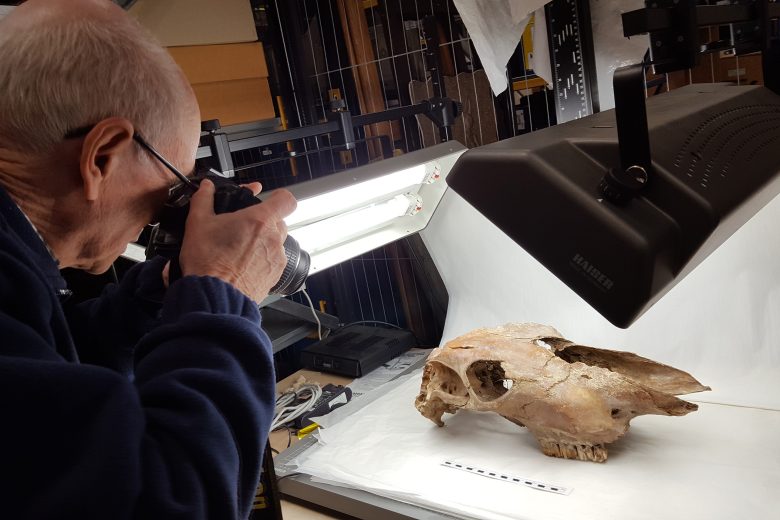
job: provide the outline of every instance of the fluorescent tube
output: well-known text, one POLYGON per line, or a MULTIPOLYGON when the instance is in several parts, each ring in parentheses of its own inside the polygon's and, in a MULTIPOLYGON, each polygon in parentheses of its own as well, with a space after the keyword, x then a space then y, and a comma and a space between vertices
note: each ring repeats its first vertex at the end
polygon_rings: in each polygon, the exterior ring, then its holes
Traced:
POLYGON ((306 222, 311 222, 364 205, 380 197, 391 195, 408 190, 423 183, 426 177, 426 164, 420 164, 415 166, 341 188, 298 201, 297 209, 284 220, 290 228, 306 222))
POLYGON ((387 223, 421 208, 419 199, 408 194, 402 194, 382 202, 377 203, 346 213, 312 223, 296 229, 290 229, 289 233, 299 242, 301 248, 313 254, 346 241, 365 232, 378 228, 387 223))

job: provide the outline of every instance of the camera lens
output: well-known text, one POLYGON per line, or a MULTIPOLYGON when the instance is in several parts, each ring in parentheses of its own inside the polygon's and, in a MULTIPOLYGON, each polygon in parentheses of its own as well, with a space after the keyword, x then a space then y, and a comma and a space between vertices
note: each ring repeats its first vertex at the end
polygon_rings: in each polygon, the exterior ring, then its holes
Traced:
POLYGON ((284 243, 285 253, 287 260, 283 273, 279 281, 274 285, 270 291, 271 294, 278 294, 282 296, 287 296, 297 292, 302 288, 307 278, 310 266, 310 255, 305 251, 301 249, 299 244, 292 236, 288 235, 284 243))

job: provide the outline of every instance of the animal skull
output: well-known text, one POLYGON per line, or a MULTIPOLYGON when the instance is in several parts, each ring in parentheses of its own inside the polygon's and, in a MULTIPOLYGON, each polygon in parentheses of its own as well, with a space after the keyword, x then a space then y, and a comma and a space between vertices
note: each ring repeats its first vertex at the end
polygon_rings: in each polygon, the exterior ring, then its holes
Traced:
POLYGON ((565 339, 552 327, 528 323, 507 325, 494 329, 478 329, 457 338, 432 352, 424 369, 421 390, 415 401, 416 409, 439 426, 443 426, 442 415, 464 409, 492 411, 521 426, 526 426, 537 439, 547 456, 604 462, 608 455, 606 446, 627 432, 631 419, 639 415, 652 414, 681 416, 698 409, 697 405, 673 396, 708 390, 687 373, 628 352, 605 350, 575 344, 565 339))

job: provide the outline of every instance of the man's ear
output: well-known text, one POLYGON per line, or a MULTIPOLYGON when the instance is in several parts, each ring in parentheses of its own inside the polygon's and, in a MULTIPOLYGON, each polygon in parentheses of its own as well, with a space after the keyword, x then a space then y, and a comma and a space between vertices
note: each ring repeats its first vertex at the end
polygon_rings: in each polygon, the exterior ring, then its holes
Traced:
POLYGON ((114 174, 120 164, 123 157, 133 145, 134 126, 126 119, 115 117, 105 119, 96 124, 89 132, 84 139, 80 159, 80 171, 84 189, 85 198, 90 201, 97 200, 102 183, 110 175, 114 174))

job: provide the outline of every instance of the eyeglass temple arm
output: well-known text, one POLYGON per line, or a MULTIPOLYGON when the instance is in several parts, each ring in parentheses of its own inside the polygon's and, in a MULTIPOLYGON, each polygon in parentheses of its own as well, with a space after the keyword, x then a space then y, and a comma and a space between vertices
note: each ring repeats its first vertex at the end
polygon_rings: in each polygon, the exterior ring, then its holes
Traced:
POLYGON ((180 180, 191 189, 194 191, 198 191, 198 186, 190 180, 150 145, 136 132, 133 136, 134 140, 145 149, 154 156, 167 168, 180 180))

